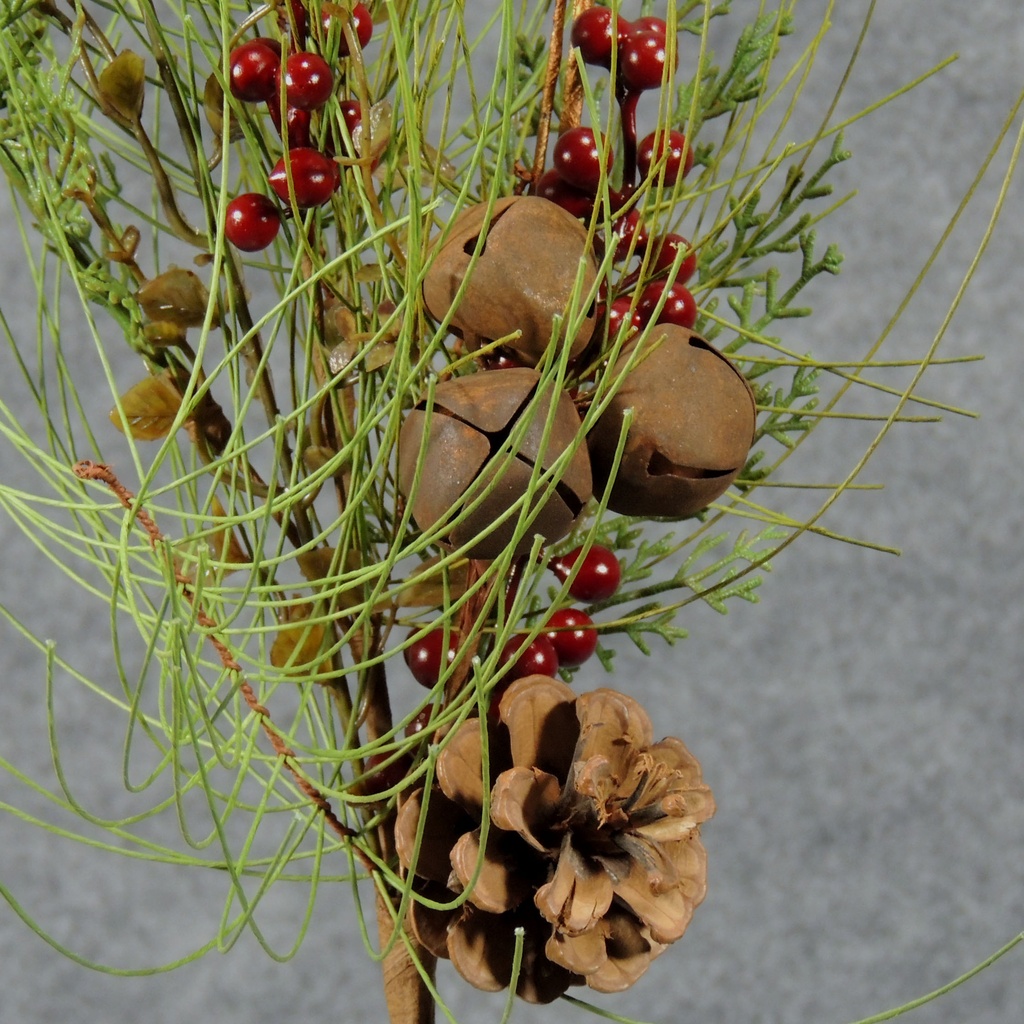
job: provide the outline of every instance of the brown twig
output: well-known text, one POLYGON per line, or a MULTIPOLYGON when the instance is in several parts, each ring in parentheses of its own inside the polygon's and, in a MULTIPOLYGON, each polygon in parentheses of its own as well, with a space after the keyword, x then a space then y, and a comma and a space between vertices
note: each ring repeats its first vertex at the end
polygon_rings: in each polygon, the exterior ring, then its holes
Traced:
POLYGON ((561 64, 565 14, 567 0, 556 0, 553 17, 553 24, 549 43, 548 56, 537 134, 537 138, 533 166, 531 172, 531 189, 543 173, 550 130, 550 122, 554 107, 554 101, 561 64))
MULTIPOLYGON (((300 790, 320 812, 331 829, 343 840, 350 840, 358 835, 338 818, 326 797, 300 772, 296 755, 273 726, 268 709, 260 703, 254 690, 242 673, 241 667, 227 646, 214 632, 218 625, 205 612, 196 599, 191 582, 187 577, 175 571, 174 576, 186 600, 195 610, 197 624, 209 631, 208 637, 223 667, 235 676, 238 689, 251 712, 258 717, 261 726, 276 753, 300 790)), ((134 496, 119 480, 109 466, 85 460, 74 464, 73 472, 79 479, 103 482, 127 510, 131 511, 148 536, 151 547, 155 550, 164 542, 164 536, 153 519, 144 507, 136 503, 134 496)), ((357 847, 353 848, 370 874, 375 871, 374 863, 357 847)))
MULTIPOLYGON (((559 126, 561 132, 580 125, 584 95, 581 77, 577 61, 570 58, 567 64, 563 92, 562 107, 559 126)), ((574 0, 572 12, 573 22, 583 12, 593 6, 593 0, 574 0)))

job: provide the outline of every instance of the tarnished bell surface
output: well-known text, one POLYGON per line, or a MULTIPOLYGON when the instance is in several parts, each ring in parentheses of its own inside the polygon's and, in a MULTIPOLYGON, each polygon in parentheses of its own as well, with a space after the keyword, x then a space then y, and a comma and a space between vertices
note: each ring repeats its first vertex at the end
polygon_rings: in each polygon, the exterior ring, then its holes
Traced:
MULTIPOLYGON (((580 430, 580 419, 569 396, 560 395, 547 447, 541 450, 549 402, 541 399, 513 458, 499 454, 491 463, 491 455, 500 451, 535 392, 540 378, 534 369, 520 368, 477 373, 438 384, 432 416, 419 407, 408 413, 399 437, 399 485, 404 496, 411 499, 414 519, 424 531, 448 519, 469 488, 469 502, 485 493, 482 503, 445 538, 449 544, 458 548, 498 521, 494 529, 466 552, 470 558, 490 559, 498 556, 511 543, 519 512, 498 523, 527 490, 534 463, 547 470, 575 440, 580 430), (419 460, 423 460, 418 489, 412 493, 419 460), (429 435, 423 447, 424 431, 429 435)), ((587 448, 580 446, 548 499, 544 502, 515 553, 528 551, 535 532, 552 542, 566 535, 593 491, 587 448)))
MULTIPOLYGON (((602 492, 607 484, 619 440, 625 409, 632 409, 633 415, 618 472, 609 496, 608 508, 625 515, 676 517, 692 515, 723 494, 744 466, 755 430, 756 409, 753 394, 746 380, 729 360, 692 331, 673 325, 658 325, 650 340, 665 339, 631 371, 588 437, 596 486, 602 492)), ((613 372, 620 372, 635 345, 627 346, 613 372)))
MULTIPOLYGON (((581 263, 585 266, 581 295, 586 295, 596 279, 596 267, 587 247, 587 234, 581 223, 565 210, 544 198, 528 196, 502 198, 495 203, 483 247, 451 322, 471 349, 521 330, 521 336, 506 343, 527 365, 536 365, 551 341, 554 317, 564 315, 574 291, 576 276, 581 263)), ((467 273, 485 221, 486 205, 479 205, 462 212, 434 260, 422 286, 426 308, 438 321, 446 316, 467 273)), ((596 317, 592 309, 570 342, 570 357, 581 354, 594 332, 596 317)))

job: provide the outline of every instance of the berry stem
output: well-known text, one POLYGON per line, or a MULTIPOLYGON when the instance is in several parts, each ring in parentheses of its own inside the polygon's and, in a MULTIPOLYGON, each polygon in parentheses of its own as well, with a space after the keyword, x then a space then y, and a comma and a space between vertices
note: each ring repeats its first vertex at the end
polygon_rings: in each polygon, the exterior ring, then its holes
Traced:
POLYGON ((636 112, 641 92, 633 90, 625 90, 618 93, 617 98, 620 110, 623 146, 623 187, 633 186, 636 180, 637 160, 637 145, 636 112))

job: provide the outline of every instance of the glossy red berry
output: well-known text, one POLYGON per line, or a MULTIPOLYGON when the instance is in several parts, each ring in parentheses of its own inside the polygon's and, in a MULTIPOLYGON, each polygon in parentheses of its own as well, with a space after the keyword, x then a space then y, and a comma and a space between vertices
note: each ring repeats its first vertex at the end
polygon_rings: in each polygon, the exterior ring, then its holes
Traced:
POLYGON ((661 174, 660 161, 664 161, 664 180, 667 185, 671 185, 687 175, 692 168, 694 161, 694 154, 684 134, 675 130, 653 132, 639 142, 637 153, 637 163, 641 176, 645 178, 651 175, 652 167, 657 166, 655 173, 661 174))
POLYGON ((282 30, 287 30, 291 32, 294 39, 300 42, 306 38, 308 27, 308 14, 301 0, 290 0, 288 5, 289 13, 284 12, 283 7, 279 7, 278 20, 282 30))
POLYGON ((617 42, 617 29, 612 11, 608 7, 594 6, 583 12, 574 20, 570 32, 571 44, 579 49, 584 62, 589 65, 603 67, 607 69, 611 67, 613 48, 617 42))
POLYGON ((644 252, 649 240, 649 234, 638 210, 634 208, 615 221, 612 228, 620 237, 615 252, 615 261, 623 260, 632 253, 636 254, 644 252))
POLYGON ((284 138, 286 133, 289 149, 311 147, 311 115, 309 111, 292 107, 288 107, 285 120, 286 124, 283 131, 279 100, 276 96, 267 103, 272 120, 279 134, 284 138))
MULTIPOLYGON (((304 147, 290 150, 289 157, 295 204, 301 208, 317 206, 328 202, 339 182, 338 168, 335 162, 319 150, 304 147)), ((269 177, 270 185, 283 202, 291 202, 288 179, 283 156, 276 164, 269 177)))
POLYGON ((403 653, 405 662, 416 681, 430 690, 437 684, 445 668, 454 662, 458 646, 458 636, 449 629, 447 653, 445 655, 445 629, 437 628, 416 640, 405 649, 403 653))
POLYGON ((667 38, 667 24, 664 19, 654 16, 643 16, 633 21, 631 30, 634 32, 643 31, 650 32, 659 35, 663 38, 667 38))
POLYGON ((546 635, 555 649, 560 665, 569 668, 577 668, 587 661, 595 653, 598 643, 598 634, 589 615, 579 609, 573 608, 558 609, 550 615, 546 624, 546 635))
POLYGON ((246 102, 260 102, 268 100, 277 93, 280 67, 280 46, 275 41, 259 38, 241 44, 232 51, 229 58, 230 90, 235 97, 246 102))
POLYGON ((562 179, 557 170, 549 169, 537 180, 533 194, 553 202, 578 218, 588 218, 593 210, 595 196, 570 185, 562 179))
POLYGON ((610 148, 603 157, 601 143, 591 128, 577 126, 566 131, 556 140, 552 161, 554 168, 566 183, 585 192, 596 193, 600 184, 602 169, 607 173, 612 168, 613 154, 610 148))
POLYGON ((544 634, 538 636, 530 643, 524 646, 524 636, 513 637, 505 644, 499 656, 499 665, 505 665, 511 663, 511 667, 504 678, 507 682, 533 674, 554 676, 558 669, 559 662, 555 647, 544 634))
POLYGON ((361 125, 362 121, 362 111, 359 102, 354 100, 344 100, 339 103, 339 108, 350 135, 351 136, 357 127, 361 125))
POLYGON ((238 196, 229 203, 226 211, 224 233, 229 242, 237 248, 249 252, 265 249, 271 244, 278 233, 281 223, 281 215, 278 206, 266 196, 258 193, 246 193, 238 196))
POLYGON ((603 307, 598 312, 599 318, 603 315, 606 325, 606 335, 609 341, 614 340, 625 325, 629 324, 628 334, 643 327, 644 323, 636 309, 632 308, 632 298, 628 295, 623 295, 613 300, 611 304, 603 307))
MULTIPOLYGON (((577 600, 587 602, 602 601, 614 595, 618 589, 621 579, 621 568, 617 559, 611 550, 601 545, 593 545, 583 556, 569 588, 569 594, 577 600)), ((564 555, 552 560, 549 567, 562 582, 569 578, 580 559, 583 551, 580 546, 564 555)))
POLYGON ((621 43, 619 48, 618 73, 627 89, 634 92, 640 92, 660 87, 665 77, 666 53, 666 39, 664 35, 649 31, 631 31, 621 43))
MULTIPOLYGON (((373 20, 372 15, 368 8, 363 3, 356 3, 350 13, 353 30, 357 39, 360 49, 365 49, 372 37, 373 31, 373 20)), ((345 17, 349 14, 343 9, 332 5, 324 4, 322 23, 325 31, 329 31, 332 19, 338 17, 345 17)), ((343 57, 351 55, 346 36, 343 31, 340 36, 339 49, 339 56, 343 57)))
POLYGON ((689 329, 693 329, 698 317, 698 311, 695 299, 688 289, 679 284, 669 285, 664 281, 655 281, 646 286, 640 296, 637 308, 641 317, 646 324, 653 323, 673 324, 689 329), (664 294, 664 302, 659 313, 655 311, 664 294))
POLYGON ((284 66, 284 78, 286 99, 289 106, 302 110, 311 111, 323 107, 329 99, 333 89, 334 79, 329 64, 318 54, 305 51, 291 54, 287 59, 284 66))
POLYGON ((675 233, 668 233, 648 244, 649 248, 654 251, 650 264, 650 271, 653 276, 669 270, 681 251, 684 255, 672 283, 680 285, 684 284, 693 277, 697 267, 697 255, 685 238, 675 233))

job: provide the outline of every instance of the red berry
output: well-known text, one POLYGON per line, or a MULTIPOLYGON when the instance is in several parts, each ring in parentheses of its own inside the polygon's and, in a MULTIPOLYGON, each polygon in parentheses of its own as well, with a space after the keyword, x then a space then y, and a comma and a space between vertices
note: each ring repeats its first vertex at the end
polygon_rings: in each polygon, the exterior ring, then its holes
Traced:
POLYGON ((279 231, 281 223, 281 214, 276 204, 266 196, 258 193, 246 193, 238 196, 229 203, 226 211, 224 233, 229 242, 237 248, 249 252, 263 250, 271 244, 279 231))
POLYGON ((290 19, 281 6, 278 10, 278 22, 284 32, 285 28, 293 33, 293 38, 301 43, 306 37, 308 25, 308 17, 307 12, 301 0, 290 0, 288 6, 290 13, 290 19))
MULTIPOLYGON (((365 49, 371 39, 373 31, 373 18, 368 8, 363 3, 356 3, 350 12, 352 27, 357 39, 360 49, 365 49)), ((344 9, 332 4, 324 4, 322 22, 325 32, 329 31, 332 19, 349 16, 349 12, 344 9)), ((341 32, 338 55, 344 57, 350 55, 350 51, 345 33, 341 32)))
POLYGON ((632 308, 632 298, 628 295, 616 297, 610 305, 600 308, 598 312, 598 318, 604 315, 606 324, 606 335, 609 341, 614 340, 622 329, 624 324, 629 324, 629 333, 642 328, 644 324, 637 310, 632 308))
POLYGON ((642 220, 638 210, 634 208, 613 223, 613 230, 621 236, 616 248, 614 257, 616 261, 624 259, 631 253, 642 253, 648 244, 649 236, 647 229, 642 220))
MULTIPOLYGON (((291 150, 289 156, 295 204, 301 208, 322 205, 328 201, 339 183, 338 164, 317 149, 301 147, 291 150)), ((275 166, 269 177, 271 186, 283 202, 290 202, 289 185, 283 157, 275 166)))
POLYGON ((334 82, 333 75, 327 62, 318 54, 309 52, 298 52, 289 56, 286 61, 284 71, 285 92, 287 102, 290 106, 303 110, 316 110, 325 105, 331 94, 334 82))
POLYGON ((635 92, 644 91, 660 87, 665 76, 666 54, 666 37, 650 31, 631 31, 620 44, 618 67, 623 82, 628 89, 635 92))
POLYGON ((600 184, 602 169, 607 173, 612 168, 613 154, 610 147, 603 160, 601 144, 592 129, 579 126, 565 131, 556 141, 553 156, 553 166, 563 180, 568 184, 585 192, 596 193, 600 184))
MULTIPOLYGON (((584 556, 569 587, 570 595, 580 601, 591 602, 604 600, 614 595, 618 589, 621 579, 621 567, 613 552, 602 545, 593 545, 584 556)), ((549 567, 562 582, 568 579, 580 558, 583 548, 577 547, 567 554, 552 560, 549 567)))
POLYGON ((393 752, 385 753, 381 752, 372 754, 366 760, 366 771, 359 784, 359 792, 364 795, 377 795, 398 785, 407 775, 412 763, 409 755, 401 755, 386 766, 382 763, 394 756, 393 752))
POLYGON ((543 635, 539 635, 530 643, 524 646, 524 636, 514 637, 505 644, 499 656, 499 665, 513 664, 504 678, 507 682, 533 674, 554 676, 558 669, 559 661, 555 648, 551 641, 543 635))
POLYGON ((431 706, 427 706, 407 725, 404 731, 406 737, 411 737, 417 735, 427 728, 432 719, 434 708, 431 706))
POLYGON ((444 628, 437 628, 410 644, 404 651, 404 659, 415 680, 429 690, 437 684, 445 668, 453 663, 458 649, 458 637, 453 631, 448 631, 448 644, 447 657, 443 656, 445 633, 444 628))
POLYGON ((664 159, 664 179, 666 184, 671 185, 687 175, 693 166, 694 154, 684 134, 677 131, 671 130, 667 132, 660 131, 649 134, 639 144, 637 152, 637 163, 641 176, 645 178, 651 174, 652 166, 664 159))
POLYGON ((273 40, 258 38, 242 44, 232 50, 229 58, 230 90, 235 97, 246 102, 259 102, 268 100, 277 93, 280 64, 280 46, 273 40))
POLYGON ((659 35, 663 38, 667 38, 667 24, 664 19, 659 18, 655 16, 643 16, 632 22, 632 31, 644 31, 653 33, 659 35))
POLYGON ((646 286, 640 296, 637 309, 645 323, 665 323, 677 325, 689 329, 693 329, 698 317, 698 311, 695 299, 688 289, 679 284, 670 285, 665 281, 655 281, 646 286), (655 319, 655 311, 664 294, 664 304, 655 319))
POLYGON ((357 127, 362 124, 362 114, 361 107, 358 101, 350 100, 346 100, 339 103, 340 111, 351 137, 357 127))
POLYGON ((617 35, 614 14, 606 7, 594 6, 583 12, 574 20, 570 33, 571 44, 579 49, 583 60, 587 64, 606 68, 611 68, 613 46, 617 35))
POLYGON ((557 170, 549 169, 535 183, 535 194, 560 206, 578 218, 588 218, 593 210, 594 196, 574 187, 563 180, 557 170))
POLYGON ((679 285, 685 284, 696 272, 697 264, 697 255, 686 239, 675 233, 667 233, 659 239, 655 239, 649 246, 655 250, 650 266, 651 275, 657 275, 670 269, 680 251, 686 253, 680 263, 673 282, 679 285))
MULTIPOLYGON (((290 149, 310 147, 311 135, 310 131, 311 119, 310 112, 293 107, 288 107, 286 115, 286 130, 288 145, 290 149)), ((267 105, 273 122, 279 134, 283 137, 279 99, 275 96, 267 105)))
POLYGON ((570 668, 579 667, 595 653, 598 642, 598 633, 593 627, 593 620, 584 611, 574 608, 558 609, 550 615, 546 624, 546 635, 555 649, 560 665, 570 668))
POLYGON ((515 353, 503 347, 498 347, 481 358, 485 369, 490 371, 517 368, 521 368, 525 365, 517 358, 515 353))

